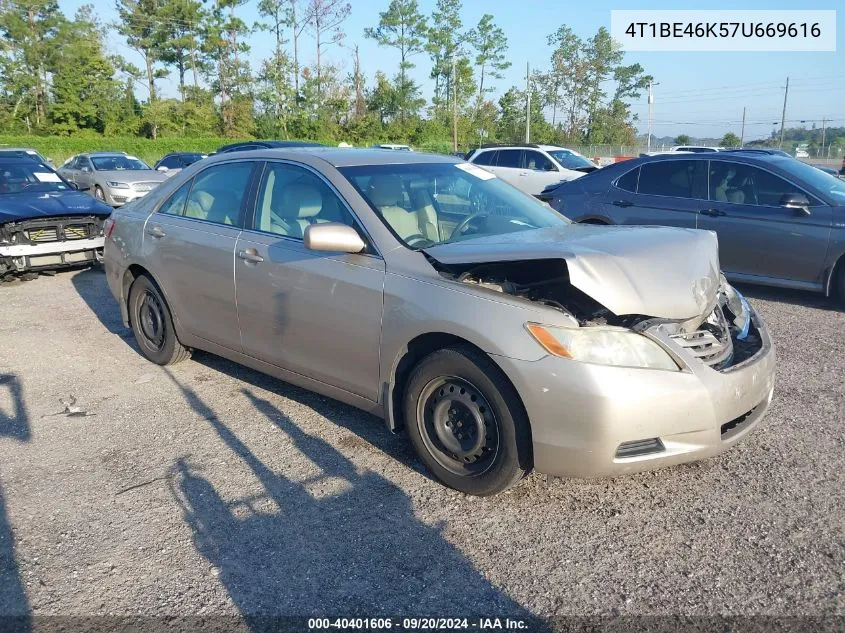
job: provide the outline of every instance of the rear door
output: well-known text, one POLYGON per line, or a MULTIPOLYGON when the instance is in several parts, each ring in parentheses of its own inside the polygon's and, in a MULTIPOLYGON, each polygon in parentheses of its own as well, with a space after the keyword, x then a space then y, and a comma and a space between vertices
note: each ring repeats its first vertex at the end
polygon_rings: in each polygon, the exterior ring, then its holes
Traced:
POLYGON ((524 191, 527 184, 526 179, 527 173, 522 167, 523 162, 522 160, 523 150, 519 149, 500 149, 497 153, 496 165, 491 165, 488 169, 501 179, 518 188, 524 191))
POLYGON ((77 167, 80 160, 80 157, 77 156, 64 165, 58 170, 61 176, 65 178, 69 182, 76 183, 77 167))
POLYGON ((241 349, 235 298, 234 273, 235 244, 240 233, 255 161, 235 161, 212 166, 202 171, 173 194, 146 222, 143 248, 148 266, 161 285, 182 327, 192 334, 236 351, 241 349))
POLYGON ((527 149, 523 151, 523 166, 526 173, 523 177, 528 184, 522 188, 525 192, 535 196, 539 195, 548 185, 557 183, 563 180, 565 176, 553 161, 539 151, 527 149))
POLYGON ((767 170, 752 165, 724 160, 710 160, 710 202, 699 216, 698 228, 716 231, 718 235, 722 268, 727 272, 815 284, 822 283, 822 273, 832 225, 832 208, 826 205, 799 186, 767 170), (781 206, 780 202, 786 194, 803 194, 811 201, 810 215, 795 209, 781 206))
POLYGON ((251 356, 375 401, 379 394, 379 358, 385 263, 376 252, 351 254, 311 251, 305 247, 302 237, 307 226, 328 222, 338 222, 355 227, 366 241, 365 234, 340 196, 315 172, 298 164, 272 161, 267 163, 258 190, 253 221, 238 240, 235 261, 238 313, 244 352, 251 356))
POLYGON ((606 195, 605 212, 615 223, 624 224, 655 225, 695 228, 699 210, 707 205, 707 160, 676 159, 642 163, 636 176, 636 191, 627 191, 623 188, 634 189, 634 178, 630 175, 624 176, 617 181, 617 185, 611 187, 606 195))

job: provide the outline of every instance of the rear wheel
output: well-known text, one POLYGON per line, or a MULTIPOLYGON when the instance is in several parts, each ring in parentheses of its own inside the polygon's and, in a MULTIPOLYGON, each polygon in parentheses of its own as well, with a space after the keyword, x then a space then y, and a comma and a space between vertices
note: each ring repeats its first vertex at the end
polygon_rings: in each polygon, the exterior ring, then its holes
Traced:
POLYGON ((155 283, 147 276, 141 275, 131 285, 129 295, 129 305, 130 325, 143 355, 151 361, 160 365, 170 365, 184 360, 190 357, 190 350, 181 345, 176 335, 169 306, 155 283))
POLYGON ((531 470, 532 463, 530 430, 528 420, 516 391, 498 367, 484 354, 472 348, 459 346, 436 351, 422 360, 410 375, 405 394, 404 412, 409 437, 418 455, 435 476, 446 485, 469 494, 484 496, 498 493, 512 486, 531 470))

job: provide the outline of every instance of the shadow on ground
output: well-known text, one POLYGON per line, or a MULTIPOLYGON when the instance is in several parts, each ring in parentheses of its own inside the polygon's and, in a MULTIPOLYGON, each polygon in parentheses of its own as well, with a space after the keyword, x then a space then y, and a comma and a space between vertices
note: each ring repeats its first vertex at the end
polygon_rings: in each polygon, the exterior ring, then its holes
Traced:
MULTIPOLYGON (((7 627, 15 631, 29 631, 29 606, 19 568, 16 559, 12 526, 8 516, 5 496, 0 481, 0 631, 7 627)), ((15 374, 0 374, 0 438, 10 438, 24 443, 30 440, 30 426, 21 384, 15 374)))
POLYGON ((747 298, 765 300, 830 311, 845 311, 845 302, 835 297, 827 297, 820 293, 790 289, 741 283, 737 283, 736 286, 747 298))
POLYGON ((109 290, 102 265, 85 269, 62 274, 71 274, 74 288, 92 312, 110 333, 118 335, 132 348, 139 352, 131 329, 124 327, 119 306, 109 290))
MULTIPOLYGON (((366 616, 389 615, 446 616, 465 615, 518 617, 533 620, 528 612, 493 585, 456 548, 444 539, 440 526, 429 526, 416 518, 410 498, 393 483, 375 472, 358 470, 352 462, 329 443, 302 430, 278 408, 249 389, 242 389, 260 415, 254 423, 272 424, 282 432, 273 436, 280 445, 290 443, 319 469, 319 475, 297 482, 267 467, 233 431, 191 388, 173 378, 190 406, 207 421, 232 452, 248 466, 262 487, 258 495, 252 485, 234 499, 225 499, 202 474, 202 466, 182 457, 173 467, 171 488, 194 535, 195 547, 210 562, 238 608, 256 631, 272 626, 272 617, 317 615, 366 616)), ((541 622, 533 621, 532 630, 545 628, 541 622)))

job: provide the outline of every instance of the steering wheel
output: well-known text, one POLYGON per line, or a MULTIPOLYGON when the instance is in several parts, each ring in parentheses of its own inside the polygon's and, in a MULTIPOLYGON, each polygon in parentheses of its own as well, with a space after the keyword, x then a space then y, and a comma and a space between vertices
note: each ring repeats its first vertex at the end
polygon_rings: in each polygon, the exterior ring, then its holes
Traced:
POLYGON ((476 212, 469 215, 455 227, 450 237, 450 240, 463 233, 470 224, 477 218, 486 216, 488 214, 481 212, 476 212))
POLYGON ((427 242, 429 246, 436 243, 423 235, 418 233, 419 234, 413 234, 403 239, 408 246, 414 246, 422 242, 427 242))

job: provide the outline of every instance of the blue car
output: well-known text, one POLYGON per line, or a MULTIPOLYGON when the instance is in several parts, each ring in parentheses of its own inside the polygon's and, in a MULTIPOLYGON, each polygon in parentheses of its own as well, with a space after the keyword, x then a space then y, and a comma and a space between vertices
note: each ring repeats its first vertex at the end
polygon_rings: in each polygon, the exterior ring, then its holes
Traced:
POLYGON ((103 225, 112 210, 109 206, 78 190, 43 162, 24 157, 0 157, 0 277, 43 270, 51 270, 94 263, 100 260, 104 242, 103 225))
POLYGON ((671 154, 645 157, 614 164, 574 180, 548 188, 541 195, 553 208, 574 221, 593 224, 660 225, 709 230, 717 233, 721 266, 728 278, 739 281, 809 290, 845 298, 845 181, 792 158, 763 150, 730 150, 706 154, 671 154))

